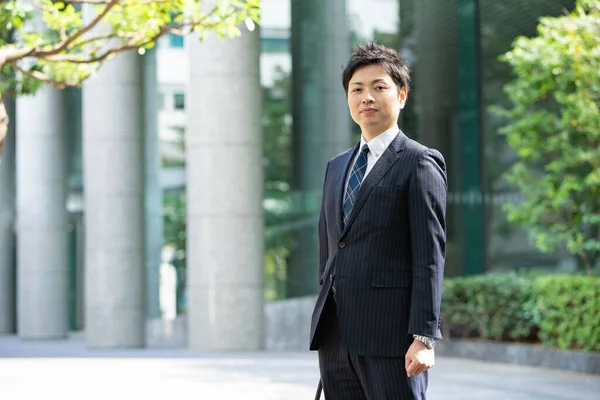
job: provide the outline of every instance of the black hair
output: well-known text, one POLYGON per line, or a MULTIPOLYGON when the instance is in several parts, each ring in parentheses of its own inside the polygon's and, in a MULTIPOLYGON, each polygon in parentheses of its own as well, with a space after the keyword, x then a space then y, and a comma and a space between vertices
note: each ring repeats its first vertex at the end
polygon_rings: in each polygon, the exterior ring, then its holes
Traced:
POLYGON ((405 86, 408 91, 410 83, 410 70, 404 61, 395 50, 373 42, 368 42, 357 46, 343 70, 342 77, 343 86, 347 95, 349 82, 356 70, 362 67, 376 64, 381 66, 390 76, 395 83, 399 90, 405 86))

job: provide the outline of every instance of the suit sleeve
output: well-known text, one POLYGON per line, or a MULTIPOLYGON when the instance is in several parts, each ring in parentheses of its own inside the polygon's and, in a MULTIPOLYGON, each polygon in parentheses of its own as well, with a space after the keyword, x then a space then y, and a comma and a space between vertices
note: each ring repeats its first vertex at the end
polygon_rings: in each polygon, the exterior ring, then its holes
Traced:
POLYGON ((327 174, 329 163, 328 163, 326 168, 322 195, 321 206, 318 224, 319 257, 319 273, 318 277, 319 281, 319 284, 321 284, 321 278, 323 274, 326 263, 328 259, 328 246, 327 225, 325 209, 325 201, 326 197, 325 188, 325 183, 327 178, 327 174))
POLYGON ((446 245, 446 211, 447 181, 445 161, 442 155, 436 150, 428 149, 422 153, 410 180, 409 199, 409 219, 411 239, 412 263, 412 288, 409 327, 409 334, 418 334, 438 339, 442 339, 440 327, 441 322, 440 313, 446 245))

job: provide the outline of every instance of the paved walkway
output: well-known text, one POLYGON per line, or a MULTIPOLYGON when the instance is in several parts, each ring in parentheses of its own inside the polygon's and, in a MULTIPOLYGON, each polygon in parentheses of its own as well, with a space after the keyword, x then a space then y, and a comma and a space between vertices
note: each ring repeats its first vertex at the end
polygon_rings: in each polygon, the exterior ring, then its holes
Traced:
MULTIPOLYGON (((59 398, 63 400, 122 400, 190 400, 194 399, 295 400, 313 399, 318 376, 315 353, 257 353, 251 354, 223 353, 201 354, 184 350, 158 349, 103 351, 85 349, 82 342, 77 340, 49 342, 24 342, 12 337, 0 337, 0 400, 19 400, 59 398)), ((573 373, 569 372, 439 357, 431 374, 428 400, 598 400, 600 396, 600 376, 573 373)))

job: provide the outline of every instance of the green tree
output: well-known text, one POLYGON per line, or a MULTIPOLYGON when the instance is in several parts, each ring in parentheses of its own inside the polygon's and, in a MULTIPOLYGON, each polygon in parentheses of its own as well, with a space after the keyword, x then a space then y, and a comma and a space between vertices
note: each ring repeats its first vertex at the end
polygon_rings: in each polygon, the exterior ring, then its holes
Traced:
POLYGON ((270 191, 288 193, 291 182, 291 118, 290 111, 291 89, 291 75, 285 72, 281 67, 277 66, 275 71, 276 77, 271 87, 262 87, 264 107, 263 116, 265 190, 270 191))
POLYGON ((176 290, 177 294, 177 314, 184 312, 181 301, 187 285, 187 277, 186 270, 187 260, 186 256, 187 252, 186 207, 186 194, 184 190, 174 190, 165 192, 163 204, 163 231, 164 245, 172 249, 173 253, 171 259, 167 261, 172 263, 175 268, 177 275, 177 286, 176 290))
POLYGON ((264 212, 266 232, 265 239, 265 283, 266 299, 271 300, 285 297, 286 290, 287 266, 292 240, 292 235, 288 225, 292 218, 292 195, 290 191, 292 176, 292 141, 290 104, 291 100, 291 75, 279 67, 276 67, 276 77, 272 85, 268 87, 263 87, 263 98, 264 104, 263 115, 265 194, 265 207, 264 212))
POLYGON ((260 0, 67 0, 63 1, 43 0, 33 0, 27 4, 21 0, 0 0, 1 5, 0 12, 0 146, 7 132, 8 120, 2 98, 9 95, 17 96, 34 93, 44 82, 59 89, 69 86, 78 86, 118 53, 133 50, 143 54, 146 49, 152 48, 160 37, 166 33, 184 36, 195 32, 201 41, 208 31, 215 31, 221 38, 240 36, 239 24, 245 20, 250 29, 259 19, 260 0))
POLYGON ((562 246, 566 247, 590 273, 600 258, 600 40, 600 0, 580 0, 573 11, 565 16, 540 18, 536 38, 517 37, 511 50, 501 58, 509 64, 515 78, 504 87, 510 102, 509 108, 494 110, 510 122, 500 130, 517 155, 517 160, 505 176, 509 182, 521 191, 524 200, 505 206, 508 218, 528 228, 537 247, 544 252, 551 252, 562 246))

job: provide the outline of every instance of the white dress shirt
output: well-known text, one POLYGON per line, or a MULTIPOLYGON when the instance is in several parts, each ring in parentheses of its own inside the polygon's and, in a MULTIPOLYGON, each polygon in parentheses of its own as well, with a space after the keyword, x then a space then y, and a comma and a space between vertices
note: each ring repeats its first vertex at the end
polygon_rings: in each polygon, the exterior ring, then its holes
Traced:
POLYGON ((363 180, 363 181, 386 150, 399 133, 399 127, 396 125, 367 142, 361 134, 361 139, 360 146, 350 165, 346 178, 346 181, 344 189, 344 197, 346 192, 347 187, 353 166, 357 159, 364 144, 367 144, 369 148, 369 152, 367 155, 367 166, 363 180))

